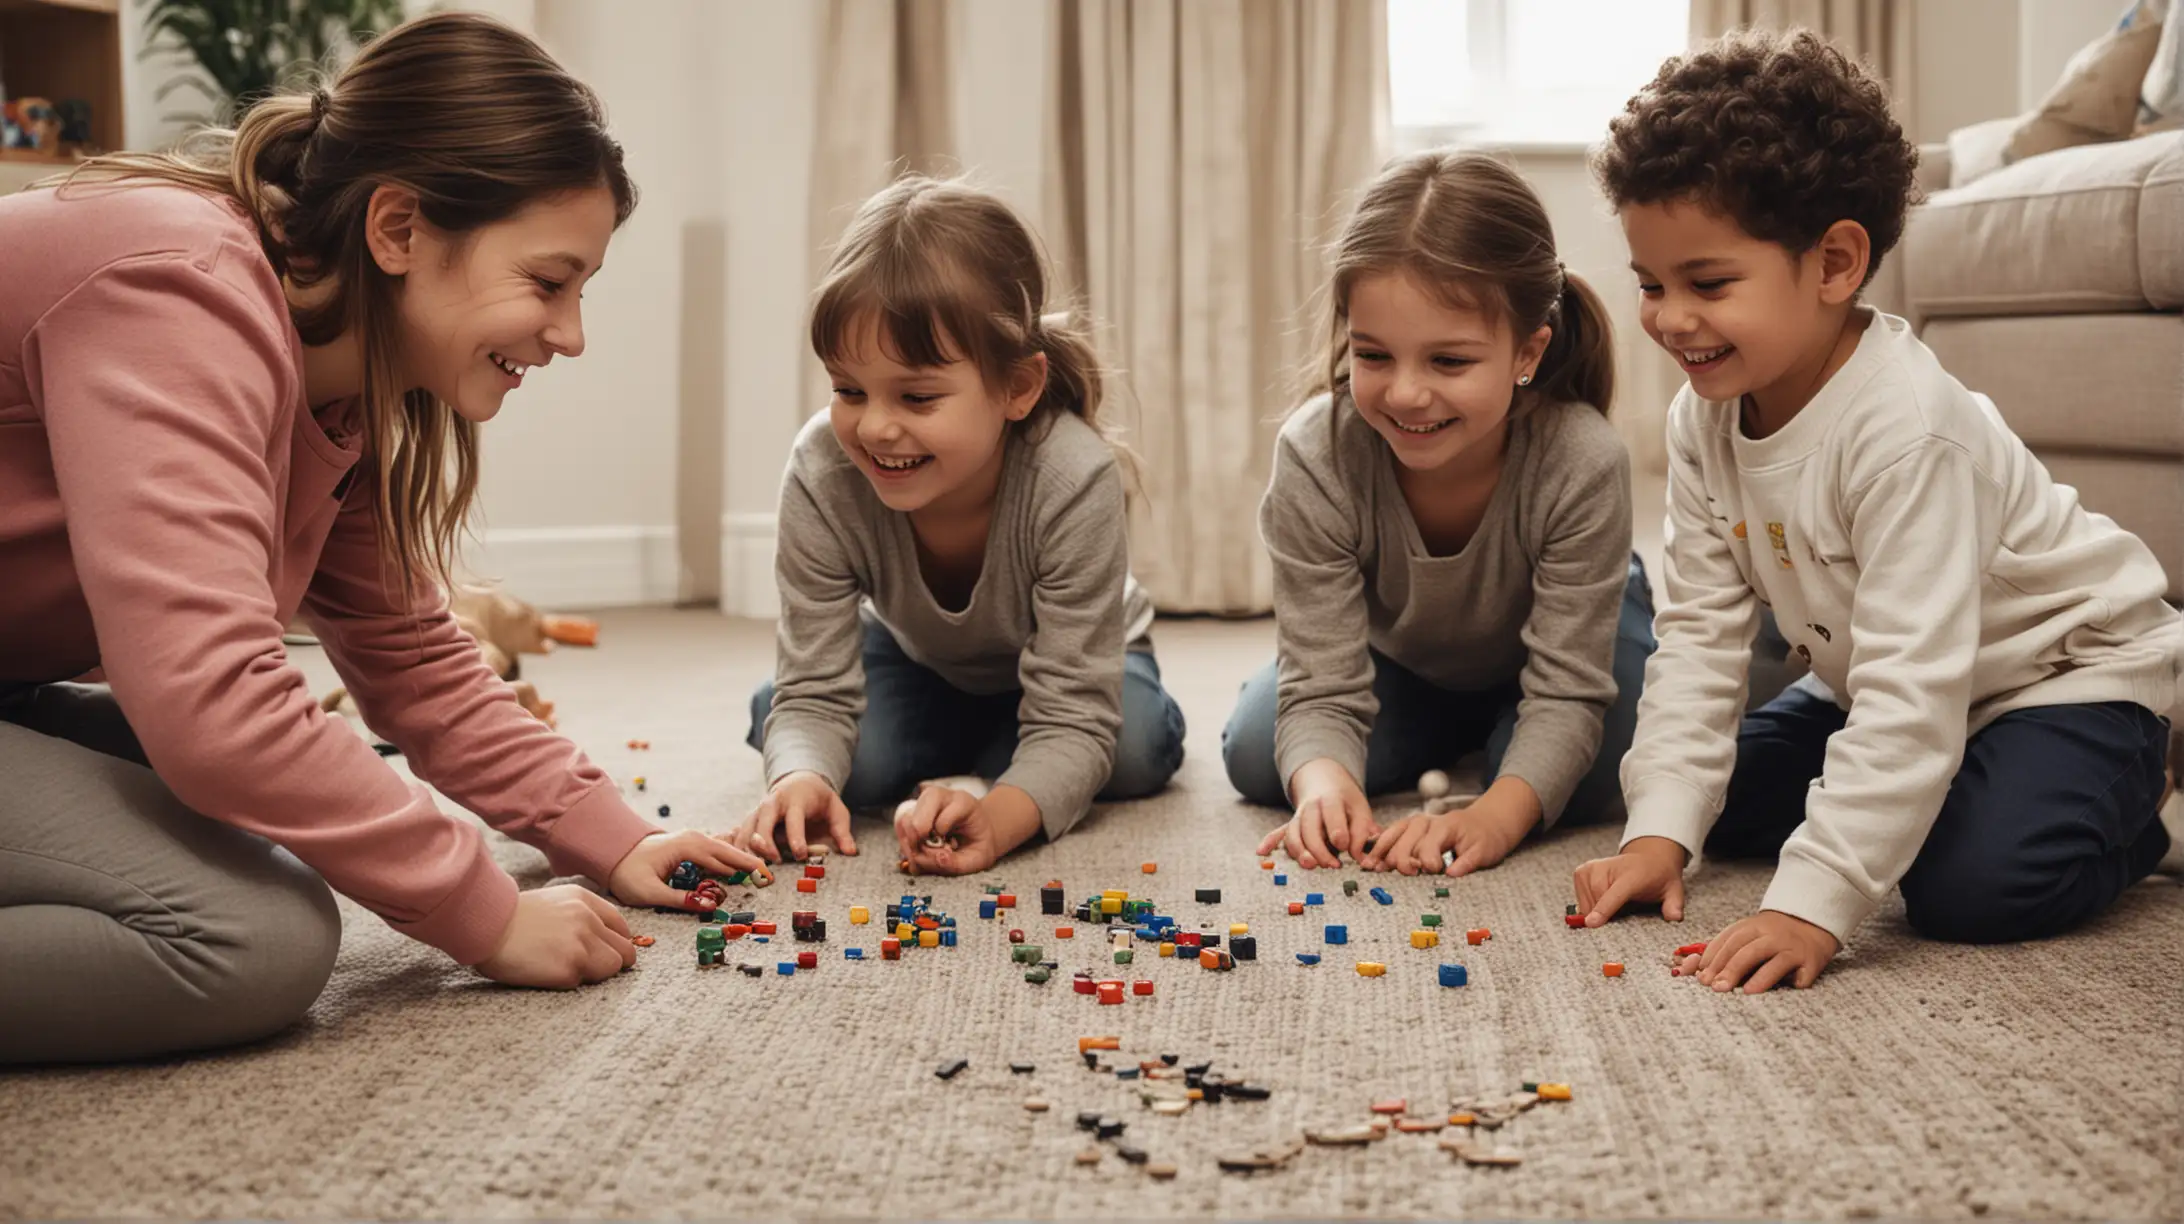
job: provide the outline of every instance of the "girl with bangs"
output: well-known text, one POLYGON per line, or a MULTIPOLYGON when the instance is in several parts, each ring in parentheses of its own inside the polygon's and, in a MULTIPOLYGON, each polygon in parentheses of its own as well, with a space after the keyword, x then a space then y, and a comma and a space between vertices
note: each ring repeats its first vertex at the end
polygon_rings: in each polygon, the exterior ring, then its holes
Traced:
POLYGON ((1137 798, 1160 790, 1182 762, 1184 717, 1162 686, 1149 635, 1153 605, 1129 574, 1121 464, 1098 423, 1102 377, 1085 333, 1065 315, 1046 313, 1046 274, 1030 232, 1001 200, 964 184, 908 175, 866 202, 848 227, 816 296, 810 337, 834 384, 830 408, 800 431, 785 474, 778 516, 777 573, 781 599, 776 677, 754 693, 749 743, 764 753, 769 793, 730 839, 768 858, 805 856, 818 825, 843 853, 857 852, 848 809, 899 802, 894 826, 902 858, 916 870, 952 875, 984 869, 1037 833, 1056 838, 1082 819, 1093 801, 1137 798))

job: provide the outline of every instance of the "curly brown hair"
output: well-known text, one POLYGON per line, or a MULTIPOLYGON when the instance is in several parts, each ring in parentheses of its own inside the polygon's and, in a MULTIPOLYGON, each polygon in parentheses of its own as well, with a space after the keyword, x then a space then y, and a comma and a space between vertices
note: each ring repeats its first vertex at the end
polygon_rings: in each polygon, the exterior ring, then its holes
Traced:
POLYGON ((1737 30, 1683 56, 1672 57, 1611 123, 1608 138, 1593 154, 1593 173, 1614 208, 1687 199, 1728 216, 1748 234, 1800 254, 1810 250, 1834 223, 1847 219, 1862 225, 1870 239, 1868 282, 1902 235, 1907 209, 1916 197, 1917 152, 1892 115, 1886 87, 1845 53, 1808 29, 1780 31, 1737 30))

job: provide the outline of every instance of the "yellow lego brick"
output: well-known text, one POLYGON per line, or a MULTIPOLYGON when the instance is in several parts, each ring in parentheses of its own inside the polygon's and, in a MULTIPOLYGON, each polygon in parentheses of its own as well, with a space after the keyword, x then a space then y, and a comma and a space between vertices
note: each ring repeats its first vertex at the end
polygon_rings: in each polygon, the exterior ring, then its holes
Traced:
POLYGON ((1175 945, 1171 942, 1163 942, 1158 945, 1158 955, 1161 957, 1168 957, 1172 958, 1175 954, 1175 945))
POLYGON ((1383 976, 1386 971, 1386 964, 1377 962, 1358 962, 1356 967, 1359 975, 1366 977, 1374 977, 1383 976))
POLYGON ((1411 932, 1410 939, 1411 946, 1420 950, 1437 946, 1439 942, 1438 934, 1430 929, 1419 929, 1411 932))
POLYGON ((1119 898, 1103 898, 1098 911, 1106 915, 1113 915, 1121 913, 1123 902, 1119 898))
POLYGON ((863 906, 852 906, 849 911, 850 923, 858 925, 867 924, 870 920, 870 912, 868 908, 863 906))
POLYGON ((895 930, 896 937, 905 942, 914 940, 918 933, 916 928, 908 922, 899 922, 895 930))
POLYGON ((1249 935, 1249 927, 1247 923, 1240 922, 1230 924, 1228 932, 1231 936, 1249 935))
POLYGON ((927 929, 917 933, 918 946, 925 948, 939 947, 940 935, 938 930, 927 929))

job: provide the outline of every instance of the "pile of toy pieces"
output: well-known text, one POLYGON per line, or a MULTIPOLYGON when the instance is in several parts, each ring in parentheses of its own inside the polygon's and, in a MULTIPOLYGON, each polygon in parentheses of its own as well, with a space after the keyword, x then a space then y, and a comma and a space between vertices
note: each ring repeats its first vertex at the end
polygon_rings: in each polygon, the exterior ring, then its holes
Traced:
MULTIPOLYGON (((1456 1101, 1445 1114, 1415 1115, 1404 1098, 1371 1103, 1371 1121, 1308 1128, 1294 1140, 1218 1155, 1215 1162, 1222 1171, 1246 1173, 1283 1169, 1310 1146, 1335 1147, 1371 1145, 1391 1133, 1426 1134, 1457 1127, 1459 1134, 1442 1137, 1438 1146, 1470 1165, 1513 1168, 1523 1159, 1514 1148, 1486 1139, 1539 1103, 1574 1099, 1570 1085, 1527 1081, 1516 1094, 1456 1101)), ((1179 1055, 1168 1053, 1119 1066, 1103 1056, 1122 1047, 1117 1035, 1079 1037, 1078 1051, 1088 1070, 1140 1082, 1139 1101, 1154 1114, 1174 1116, 1226 1101, 1267 1101, 1273 1089, 1213 1072, 1211 1061, 1184 1065, 1179 1055)), ((1120 1159, 1163 1181, 1177 1174, 1175 1164, 1153 1160, 1144 1148, 1121 1141, 1129 1127, 1127 1121, 1095 1109, 1077 1113, 1076 1126, 1094 1137, 1075 1157, 1077 1165, 1098 1165, 1104 1157, 1101 1142, 1115 1141, 1114 1152, 1120 1159)), ((934 1070, 938 1079, 953 1080, 970 1066, 968 1058, 948 1058, 934 1070)), ((1023 1101, 1025 1111, 1043 1115, 1053 1107, 1048 1099, 1034 1094, 1023 1101)), ((1031 1075, 1037 1068, 1030 1062, 1011 1062, 1008 1069, 1015 1075, 1031 1075)))

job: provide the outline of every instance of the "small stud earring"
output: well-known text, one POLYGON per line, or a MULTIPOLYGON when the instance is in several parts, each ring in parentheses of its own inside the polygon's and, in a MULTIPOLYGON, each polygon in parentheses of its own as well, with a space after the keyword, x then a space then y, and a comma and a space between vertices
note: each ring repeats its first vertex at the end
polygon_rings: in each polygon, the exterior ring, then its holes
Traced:
POLYGON ((1532 379, 1532 375, 1528 373, 1519 377, 1517 381, 1520 386, 1528 385, 1532 379))

